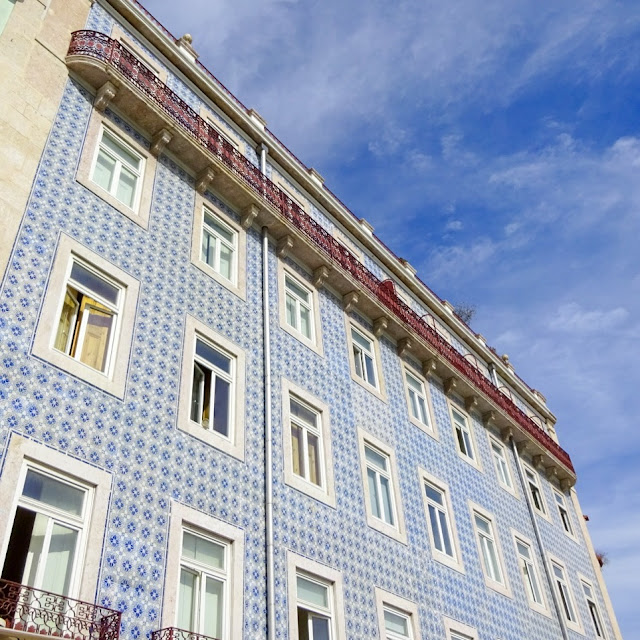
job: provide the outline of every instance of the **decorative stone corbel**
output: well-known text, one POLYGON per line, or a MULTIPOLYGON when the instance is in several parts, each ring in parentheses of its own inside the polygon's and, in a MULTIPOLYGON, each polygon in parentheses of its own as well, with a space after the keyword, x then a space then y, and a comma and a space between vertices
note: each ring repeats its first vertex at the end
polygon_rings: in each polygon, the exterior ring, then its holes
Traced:
POLYGON ((540 454, 532 456, 532 463, 535 468, 542 470, 544 469, 543 464, 543 455, 540 454))
POLYGON ((451 377, 450 377, 444 381, 444 386, 445 394, 449 395, 452 392, 457 388, 457 378, 453 376, 451 377))
POLYGON ((504 443, 508 442, 513 436, 514 435, 513 430, 511 427, 506 427, 501 430, 500 435, 501 438, 504 443))
POLYGON ((213 180, 215 176, 215 171, 212 166, 208 166, 203 169, 197 177, 195 187, 198 192, 203 196, 213 180))
POLYGON ((483 413, 482 416, 483 425, 486 427, 489 427, 495 424, 496 418, 496 414, 492 409, 483 413))
POLYGON ((575 482, 572 478, 563 478, 560 482, 560 486, 563 491, 567 492, 574 486, 575 482))
POLYGON ((346 313, 350 313, 352 309, 354 309, 358 302, 359 298, 358 293, 354 291, 348 293, 343 296, 343 308, 346 313))
POLYGON ((376 337, 380 338, 383 333, 387 330, 388 326, 388 318, 384 316, 381 316, 374 321, 373 326, 373 332, 376 337))
POLYGON ((111 82, 107 81, 99 88, 94 103, 94 107, 97 111, 104 112, 107 107, 117 93, 117 89, 111 82))
POLYGON ((155 135, 150 146, 150 153, 155 157, 159 157, 168 143, 170 142, 174 135, 169 131, 167 129, 163 128, 155 135))
POLYGON ((411 351, 413 345, 409 337, 405 337, 398 340, 397 347, 397 353, 399 357, 403 357, 407 353, 411 351))
POLYGON ((558 476, 558 469, 555 465, 551 465, 551 466, 545 468, 545 474, 547 478, 547 479, 551 480, 553 478, 557 478, 558 476))
POLYGON ((246 230, 250 228, 257 216, 259 212, 259 208, 254 204, 248 204, 242 211, 240 218, 242 228, 246 230))
POLYGON ((322 265, 315 269, 313 273, 312 282, 315 288, 318 289, 322 288, 324 284, 328 278, 330 273, 330 269, 326 265, 322 265))
POLYGON ((473 395, 465 397, 465 407, 467 411, 467 412, 471 412, 473 409, 477 409, 478 404, 478 400, 477 396, 473 395))
POLYGON ((436 372, 437 368, 437 360, 434 358, 430 358, 422 362, 422 372, 425 377, 428 378, 436 372))
POLYGON ((527 440, 523 440, 516 443, 516 445, 517 449, 520 454, 527 452, 529 448, 530 444, 527 440))
POLYGON ((294 242, 292 236, 287 234, 278 240, 276 251, 277 256, 282 259, 286 258, 290 251, 293 247, 294 242))

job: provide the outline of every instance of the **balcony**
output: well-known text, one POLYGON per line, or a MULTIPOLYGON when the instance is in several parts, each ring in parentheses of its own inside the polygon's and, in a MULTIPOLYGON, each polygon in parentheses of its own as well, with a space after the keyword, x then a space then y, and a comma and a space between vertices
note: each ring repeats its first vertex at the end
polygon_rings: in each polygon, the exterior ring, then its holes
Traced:
POLYGON ((139 60, 116 41, 101 33, 85 30, 73 32, 66 61, 69 68, 96 91, 95 107, 102 109, 110 103, 152 136, 152 153, 168 149, 196 172, 196 187, 203 192, 209 185, 241 211, 245 227, 254 222, 269 226, 270 233, 279 241, 279 254, 293 248, 309 267, 330 277, 332 287, 378 323, 381 328, 428 365, 428 371, 436 373, 446 382, 445 386, 466 398, 469 406, 480 412, 486 424, 490 422, 503 431, 510 430, 521 448, 527 448, 540 468, 570 485, 575 484, 575 474, 569 455, 506 395, 489 381, 481 370, 456 350, 397 296, 393 282, 380 280, 360 262, 348 249, 317 223, 159 79, 139 60))
POLYGON ((163 629, 157 630, 151 633, 151 640, 218 640, 214 638, 186 630, 173 627, 168 627, 163 629))
POLYGON ((118 640, 120 628, 121 613, 101 606, 76 600, 60 595, 5 580, 0 579, 0 637, 19 638, 31 640, 37 637, 48 636, 73 640, 118 640))

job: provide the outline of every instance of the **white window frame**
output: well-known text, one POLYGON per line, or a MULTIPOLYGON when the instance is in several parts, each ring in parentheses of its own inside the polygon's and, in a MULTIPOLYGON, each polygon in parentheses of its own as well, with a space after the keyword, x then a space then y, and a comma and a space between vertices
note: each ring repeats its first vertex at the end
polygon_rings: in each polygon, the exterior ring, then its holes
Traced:
POLYGON ((523 585, 530 608, 535 611, 548 617, 550 616, 545 593, 546 583, 542 581, 539 567, 533 542, 528 538, 511 528, 511 530, 518 566, 523 585), (535 600, 532 588, 527 577, 524 573, 523 564, 527 564, 527 573, 533 576, 533 580, 535 580, 541 597, 541 603, 535 600), (524 558, 518 550, 518 542, 529 549, 530 558, 524 558))
POLYGON ((548 564, 551 578, 553 582, 553 588, 565 623, 568 628, 579 633, 584 633, 581 620, 571 586, 568 572, 565 563, 557 557, 547 552, 548 564), (554 570, 554 565, 561 569, 563 579, 558 578, 554 570), (571 608, 576 620, 572 620, 567 613, 567 608, 571 608), (568 600, 569 607, 565 603, 565 599, 568 600), (559 583, 563 584, 565 588, 564 590, 559 583))
POLYGON ((475 628, 456 620, 443 616, 443 622, 447 640, 478 640, 478 634, 475 628))
MULTIPOLYGON (((327 586, 330 606, 328 611, 315 611, 321 616, 330 617, 330 640, 346 640, 345 616, 342 606, 344 602, 343 581, 341 572, 333 568, 292 552, 288 550, 287 557, 288 604, 289 614, 289 638, 295 639, 299 638, 298 619, 297 576, 300 575, 310 580, 327 586)), ((302 607, 306 610, 313 611, 313 606, 303 602, 302 607)))
POLYGON ((195 200, 191 250, 191 263, 206 274, 216 282, 240 298, 246 301, 246 232, 229 211, 225 211, 220 204, 212 198, 206 197, 196 192, 195 200), (235 237, 235 251, 233 256, 232 279, 228 279, 202 259, 202 248, 205 226, 205 212, 214 218, 223 227, 229 230, 235 237))
MULTIPOLYGON (((321 336, 321 319, 319 307, 319 297, 317 289, 308 282, 290 266, 279 260, 278 265, 279 300, 279 315, 280 327, 285 331, 293 336, 300 342, 318 354, 323 356, 323 350, 321 336), (289 324, 286 311, 287 289, 286 283, 287 279, 293 281, 296 285, 309 293, 309 300, 308 306, 311 329, 311 336, 307 337, 296 327, 289 324)), ((297 296, 292 296, 301 304, 302 303, 297 296)))
POLYGON ((460 408, 456 403, 449 399, 448 402, 449 408, 449 412, 456 449, 460 457, 472 466, 479 470, 482 470, 478 447, 476 442, 472 419, 470 414, 460 408), (458 434, 458 427, 460 427, 461 436, 466 449, 468 444, 471 455, 467 452, 461 449, 458 434), (464 420, 460 424, 456 419, 456 414, 464 420), (468 439, 463 438, 466 433, 468 439))
POLYGON ((167 551, 167 558, 172 559, 166 563, 166 570, 164 596, 162 611, 162 628, 176 626, 178 607, 183 530, 193 531, 200 535, 228 545, 227 592, 229 596, 227 603, 226 635, 219 640, 233 640, 243 635, 244 599, 244 581, 243 566, 245 547, 244 530, 171 499, 171 510, 167 551))
POLYGON ((284 478, 286 484, 326 504, 335 507, 336 502, 330 430, 330 410, 329 405, 321 401, 305 390, 283 377, 282 382, 282 421, 284 452, 284 478), (291 431, 291 422, 290 401, 293 398, 317 414, 317 432, 320 442, 318 447, 322 457, 320 466, 323 478, 321 485, 316 485, 304 477, 294 473, 292 460, 293 446, 291 431))
POLYGON ((65 234, 61 234, 49 277, 49 282, 40 314, 33 344, 33 354, 61 369, 119 398, 124 398, 130 348, 132 340, 139 286, 139 281, 103 258, 99 256, 65 234), (104 372, 90 366, 54 347, 70 274, 74 261, 93 272, 104 281, 120 289, 117 307, 117 317, 110 341, 108 362, 104 372))
POLYGON ((524 481, 526 484, 526 489, 533 508, 536 513, 551 523, 551 519, 547 503, 544 494, 542 484, 540 480, 540 475, 534 467, 523 460, 522 462, 524 481), (538 495, 541 508, 537 505, 534 493, 534 488, 537 489, 537 495, 538 495))
POLYGON ((115 209, 144 228, 148 228, 155 171, 157 167, 157 160, 150 151, 121 129, 103 113, 93 109, 90 119, 75 179, 81 184, 115 209), (141 158, 141 165, 137 182, 134 206, 130 207, 93 181, 93 173, 99 152, 100 145, 104 131, 125 148, 141 158))
POLYGON ((407 545, 407 537, 405 525, 403 507, 399 487, 399 481, 394 451, 386 444, 359 428, 358 432, 362 479, 368 525, 374 529, 407 545), (389 467, 386 474, 376 467, 372 470, 377 474, 384 475, 389 481, 390 487, 391 507, 394 519, 394 524, 389 523, 382 519, 374 516, 370 497, 366 455, 365 450, 367 446, 387 460, 389 467))
POLYGON ((186 320, 179 405, 178 410, 178 428, 222 451, 241 460, 244 460, 245 407, 244 402, 246 384, 245 379, 245 353, 240 347, 187 313, 186 320), (234 360, 234 371, 230 394, 230 428, 228 437, 206 428, 191 419, 192 382, 197 340, 201 340, 234 360))
POLYGON ((455 519, 455 513, 451 501, 451 496, 448 484, 424 470, 420 467, 419 472, 420 483, 425 513, 426 525, 430 542, 431 551, 433 559, 445 565, 464 574, 464 567, 455 519), (440 511, 444 512, 446 521, 448 525, 452 548, 454 555, 450 556, 444 551, 440 551, 436 546, 431 523, 429 509, 430 505, 440 511), (428 498, 425 488, 426 483, 443 494, 444 500, 444 505, 432 505, 432 501, 428 498))
POLYGON ((476 542, 479 559, 479 563, 483 574, 486 586, 508 597, 512 597, 511 589, 504 559, 497 523, 494 515, 479 505, 469 500, 468 502, 471 515, 471 524, 473 529, 476 542), (490 572, 485 563, 484 549, 488 549, 491 542, 492 543, 496 561, 500 571, 502 580, 497 580, 490 572), (479 529, 476 522, 476 515, 489 524, 490 533, 482 532, 479 529))
POLYGON ((601 638, 606 640, 608 636, 603 616, 596 595, 593 582, 592 582, 582 574, 578 573, 578 577, 587 608, 588 617, 591 621, 591 626, 596 638, 601 638), (592 593, 588 596, 587 588, 592 593), (595 612, 595 618, 598 620, 594 620, 594 610, 595 612))
MULTIPOLYGON (((386 395, 382 373, 379 343, 375 336, 351 319, 347 318, 346 326, 347 332, 348 354, 352 379, 360 385, 381 399, 386 401, 386 395), (362 345, 355 344, 352 335, 352 331, 354 331, 371 344, 371 348, 367 353, 372 360, 372 366, 376 377, 375 384, 372 384, 365 375, 361 376, 357 374, 356 357, 353 347, 357 346, 358 350, 364 353, 362 345)), ((361 363, 363 374, 367 371, 363 360, 361 363)))
POLYGON ((577 541, 576 534, 564 494, 554 487, 551 488, 554 496, 554 500, 556 504, 563 531, 570 538, 575 541, 577 541))
POLYGON ((5 500, 0 501, 0 522, 5 523, 0 529, 0 567, 4 566, 9 540, 15 517, 16 511, 21 499, 27 468, 31 468, 68 484, 79 486, 87 491, 85 501, 83 521, 83 532, 79 540, 73 578, 70 583, 69 597, 91 602, 95 597, 102 556, 102 546, 111 490, 112 478, 110 474, 62 453, 13 433, 7 447, 7 454, 0 482, 0 495, 6 496, 5 500))
POLYGON ((375 590, 376 608, 378 616, 378 623, 380 638, 387 640, 418 640, 422 637, 420 627, 419 620, 418 607, 416 603, 412 602, 380 588, 376 586, 375 590), (409 636, 405 636, 386 631, 385 616, 384 618, 385 609, 408 620, 409 636))
POLYGON ((438 439, 438 436, 432 403, 429 382, 425 377, 420 375, 411 367, 407 363, 403 363, 403 373, 406 401, 407 399, 407 408, 410 422, 432 437, 438 439), (413 395, 422 399, 426 417, 426 421, 421 420, 418 416, 414 415, 413 407, 414 409, 413 395), (417 390, 409 384, 409 377, 413 378, 417 385, 421 389, 417 390))
POLYGON ((511 465, 509 459, 509 450, 502 441, 492 434, 488 433, 490 452, 499 485, 508 492, 518 498, 511 465), (501 454, 497 454, 494 447, 500 448, 501 454), (505 475, 507 479, 505 482, 505 475))

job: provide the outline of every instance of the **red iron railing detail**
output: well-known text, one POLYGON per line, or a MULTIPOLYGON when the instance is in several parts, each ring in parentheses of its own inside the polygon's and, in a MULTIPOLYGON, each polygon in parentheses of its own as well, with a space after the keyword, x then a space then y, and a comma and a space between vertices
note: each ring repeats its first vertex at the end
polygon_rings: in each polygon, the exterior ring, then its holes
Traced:
POLYGON ((84 602, 9 581, 0 579, 0 617, 4 622, 5 628, 31 633, 73 640, 118 640, 121 621, 121 612, 90 603, 84 602))
POLYGON ((214 156, 258 195, 305 235, 325 254, 330 261, 348 273, 380 301, 404 325, 415 333, 448 361, 482 393, 507 414, 543 446, 560 462, 573 472, 573 468, 569 455, 506 396, 487 379, 481 371, 451 346, 415 312, 398 297, 389 282, 384 283, 369 270, 343 245, 307 214, 276 185, 261 173, 259 169, 204 120, 186 103, 165 85, 139 60, 116 41, 99 32, 85 30, 73 32, 68 56, 88 56, 108 64, 119 72, 160 108, 196 142, 214 156))
POLYGON ((186 630, 173 627, 169 627, 154 631, 151 634, 151 640, 218 640, 214 638, 186 630))

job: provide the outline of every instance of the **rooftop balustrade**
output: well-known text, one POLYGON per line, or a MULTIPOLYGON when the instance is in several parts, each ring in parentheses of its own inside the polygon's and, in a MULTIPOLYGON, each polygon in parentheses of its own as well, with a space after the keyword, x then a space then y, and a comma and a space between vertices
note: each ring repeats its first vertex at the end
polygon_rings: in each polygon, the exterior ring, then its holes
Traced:
MULTIPOLYGON (((99 32, 84 30, 73 32, 66 63, 97 88, 100 95, 101 82, 128 83, 152 105, 156 113, 163 113, 170 124, 203 150, 211 162, 216 161, 240 181, 263 203, 297 230, 324 255, 328 263, 337 268, 354 280, 392 314, 396 322, 408 332, 420 338, 431 352, 435 352, 477 392, 487 399, 489 405, 495 407, 508 416, 553 459, 561 465, 564 475, 575 481, 575 474, 569 455, 504 393, 489 380, 476 365, 457 351, 404 302, 397 296, 392 281, 381 281, 354 256, 352 252, 313 219, 281 189, 267 178, 253 163, 235 148, 176 94, 158 79, 156 75, 118 42, 99 32), (101 63, 104 72, 97 71, 91 63, 83 69, 82 59, 101 63)), ((131 112, 139 115, 140 108, 138 104, 131 112)))

